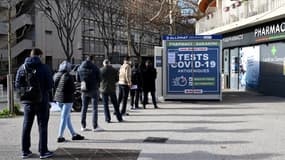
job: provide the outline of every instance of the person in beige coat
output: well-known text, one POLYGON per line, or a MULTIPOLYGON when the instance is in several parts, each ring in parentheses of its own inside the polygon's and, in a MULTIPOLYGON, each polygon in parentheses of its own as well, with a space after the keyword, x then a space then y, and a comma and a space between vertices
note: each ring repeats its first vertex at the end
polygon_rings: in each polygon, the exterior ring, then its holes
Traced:
POLYGON ((123 100, 121 112, 122 115, 128 115, 128 113, 126 113, 127 102, 130 88, 131 86, 131 65, 129 63, 129 57, 125 57, 124 59, 124 63, 123 64, 120 68, 119 73, 119 83, 118 81, 119 87, 119 92, 118 101, 119 105, 121 104, 122 100, 123 100))

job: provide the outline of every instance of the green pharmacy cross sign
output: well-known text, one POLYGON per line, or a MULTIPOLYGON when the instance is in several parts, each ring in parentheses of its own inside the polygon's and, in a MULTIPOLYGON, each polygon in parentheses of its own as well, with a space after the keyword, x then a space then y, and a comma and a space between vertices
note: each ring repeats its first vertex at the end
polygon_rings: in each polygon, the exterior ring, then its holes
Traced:
POLYGON ((271 50, 272 56, 275 56, 277 51, 276 47, 274 45, 271 50))

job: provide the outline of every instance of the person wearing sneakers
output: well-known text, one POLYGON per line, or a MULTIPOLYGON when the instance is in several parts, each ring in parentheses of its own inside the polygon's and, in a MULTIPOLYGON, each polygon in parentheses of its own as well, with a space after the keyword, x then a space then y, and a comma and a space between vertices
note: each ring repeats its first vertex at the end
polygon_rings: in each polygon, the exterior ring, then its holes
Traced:
POLYGON ((22 135, 22 159, 28 158, 33 154, 30 150, 31 144, 31 129, 32 129, 35 116, 37 116, 38 129, 39 135, 39 142, 38 149, 40 153, 40 159, 48 158, 53 156, 53 152, 49 151, 47 146, 48 142, 48 132, 49 110, 49 93, 52 89, 53 83, 51 72, 47 65, 43 64, 41 61, 41 57, 43 56, 43 52, 39 48, 35 48, 31 50, 30 57, 26 57, 24 64, 20 66, 17 72, 15 82, 15 86, 20 96, 21 103, 23 104, 24 114, 23 126, 22 135), (36 89, 33 91, 39 91, 36 96, 35 94, 28 94, 31 96, 22 96, 26 93, 31 92, 32 85, 34 87, 38 87, 41 89, 36 89), (34 81, 30 80, 29 82, 28 80, 30 76, 34 77, 34 81))
POLYGON ((93 56, 88 56, 86 60, 82 62, 78 69, 78 73, 81 84, 82 99, 81 120, 81 131, 86 131, 90 130, 86 128, 86 117, 89 101, 92 100, 93 114, 92 119, 93 131, 102 131, 103 129, 98 126, 98 109, 99 87, 101 79, 100 76, 100 71, 98 67, 92 62, 93 60, 93 56))
POLYGON ((123 121, 121 114, 119 110, 119 106, 117 101, 116 90, 116 82, 118 81, 117 70, 113 68, 108 59, 105 59, 103 62, 103 66, 100 70, 102 80, 101 81, 100 86, 100 90, 102 94, 102 98, 104 106, 105 121, 108 123, 112 122, 111 121, 111 118, 108 104, 109 98, 109 96, 113 105, 116 116, 118 121, 121 122, 123 121))
POLYGON ((55 92, 54 99, 58 105, 61 110, 61 117, 57 142, 60 143, 65 141, 65 138, 63 137, 64 131, 66 127, 68 128, 72 137, 72 140, 82 140, 85 138, 84 137, 76 133, 73 128, 71 121, 70 114, 72 108, 74 95, 73 94, 75 90, 74 82, 73 78, 69 73, 71 70, 71 66, 72 66, 69 62, 65 61, 63 61, 59 66, 58 72, 55 74, 53 78, 55 87, 55 92))

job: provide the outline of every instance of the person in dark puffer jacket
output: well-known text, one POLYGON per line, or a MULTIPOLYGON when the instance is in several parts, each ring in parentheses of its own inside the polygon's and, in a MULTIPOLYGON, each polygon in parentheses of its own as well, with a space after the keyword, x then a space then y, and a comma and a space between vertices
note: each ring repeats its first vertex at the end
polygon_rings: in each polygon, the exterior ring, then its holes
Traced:
POLYGON ((58 72, 53 76, 55 87, 55 92, 54 99, 57 103, 61 110, 61 118, 57 142, 60 143, 65 141, 65 139, 63 136, 66 125, 70 132, 72 136, 72 140, 82 140, 85 138, 84 137, 76 133, 73 128, 70 117, 70 114, 73 103, 73 98, 74 98, 73 94, 75 90, 75 87, 73 78, 69 73, 71 69, 71 65, 68 61, 64 61, 60 64, 58 72))

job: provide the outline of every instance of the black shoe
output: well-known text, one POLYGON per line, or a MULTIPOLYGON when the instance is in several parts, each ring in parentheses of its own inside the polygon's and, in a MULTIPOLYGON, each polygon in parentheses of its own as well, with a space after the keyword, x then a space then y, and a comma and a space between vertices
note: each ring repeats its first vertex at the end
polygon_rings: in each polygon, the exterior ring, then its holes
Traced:
POLYGON ((143 105, 143 109, 146 109, 146 105, 143 105))
POLYGON ((45 152, 45 153, 40 155, 40 159, 45 159, 53 156, 55 154, 52 152, 49 151, 45 152))
POLYGON ((156 109, 160 108, 156 105, 153 107, 156 109))
POLYGON ((123 119, 118 119, 118 122, 123 122, 123 119))
POLYGON ((30 151, 27 152, 22 154, 22 159, 25 159, 31 157, 32 154, 34 154, 30 151))
POLYGON ((106 120, 106 123, 111 123, 111 120, 106 120))
POLYGON ((57 137, 57 142, 60 143, 65 141, 65 138, 63 137, 59 137, 58 139, 57 137))
POLYGON ((129 113, 123 113, 122 116, 129 116, 129 113))
POLYGON ((71 140, 83 140, 84 138, 85 137, 78 134, 77 134, 71 138, 73 139, 71 140))

